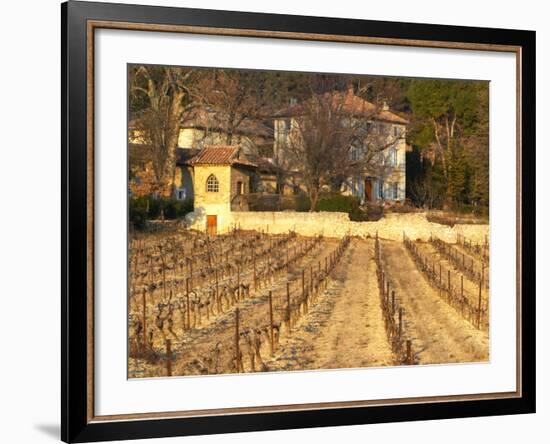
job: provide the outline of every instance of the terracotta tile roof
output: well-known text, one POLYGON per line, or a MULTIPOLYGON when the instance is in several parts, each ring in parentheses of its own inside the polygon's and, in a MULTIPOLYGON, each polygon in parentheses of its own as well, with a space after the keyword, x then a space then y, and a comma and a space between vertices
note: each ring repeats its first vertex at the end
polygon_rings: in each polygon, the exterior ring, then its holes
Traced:
POLYGON ((376 118, 379 120, 393 122, 393 123, 397 123, 404 124, 404 125, 409 124, 409 121, 391 112, 386 110, 382 110, 376 114, 376 118))
POLYGON ((242 165, 256 167, 256 164, 252 162, 242 154, 239 146, 233 145, 207 145, 195 156, 189 160, 189 164, 194 165, 242 165))
MULTIPOLYGON (((342 112, 356 116, 362 116, 369 119, 385 121, 402 124, 409 124, 407 120, 388 110, 378 108, 376 105, 356 95, 349 90, 346 92, 339 92, 327 93, 332 95, 332 101, 335 106, 341 106, 342 112)), ((287 117, 300 115, 303 111, 302 105, 298 104, 294 104, 276 113, 274 117, 287 117)))
POLYGON ((191 163, 196 164, 230 164, 232 158, 235 154, 239 147, 230 145, 218 145, 214 146, 205 146, 191 161, 191 163))

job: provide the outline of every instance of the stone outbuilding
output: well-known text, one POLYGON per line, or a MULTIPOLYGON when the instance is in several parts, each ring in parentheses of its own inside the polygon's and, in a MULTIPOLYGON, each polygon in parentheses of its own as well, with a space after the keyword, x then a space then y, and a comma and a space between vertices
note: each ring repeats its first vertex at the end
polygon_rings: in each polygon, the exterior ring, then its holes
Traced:
POLYGON ((189 216, 193 227, 202 231, 206 229, 209 234, 216 234, 230 228, 232 221, 231 210, 247 211, 247 198, 242 198, 253 191, 257 175, 257 165, 248 159, 242 152, 239 146, 227 145, 206 146, 195 156, 185 163, 192 168, 194 195, 194 212, 189 216))

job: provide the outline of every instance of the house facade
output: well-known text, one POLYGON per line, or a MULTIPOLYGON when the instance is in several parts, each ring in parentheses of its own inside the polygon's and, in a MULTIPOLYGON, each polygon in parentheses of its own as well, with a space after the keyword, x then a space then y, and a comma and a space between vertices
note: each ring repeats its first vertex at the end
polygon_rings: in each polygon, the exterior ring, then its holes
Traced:
POLYGON ((213 146, 206 146, 197 154, 185 162, 180 168, 187 168, 191 171, 194 200, 194 209, 192 225, 200 229, 204 229, 210 234, 216 234, 221 230, 227 229, 231 222, 231 211, 248 211, 247 199, 243 198, 251 192, 257 176, 257 165, 249 160, 244 154, 239 146, 215 145, 213 146))
MULTIPOLYGON (((343 125, 353 125, 357 134, 355 141, 348 151, 351 162, 362 166, 342 183, 340 191, 344 194, 357 196, 363 204, 384 201, 404 201, 406 188, 406 140, 407 120, 390 111, 386 105, 379 107, 356 95, 351 88, 344 93, 333 93, 334 101, 341 109, 343 125)), ((276 114, 274 121, 274 156, 278 163, 284 163, 287 156, 285 150, 303 112, 300 104, 294 102, 287 108, 276 114)))

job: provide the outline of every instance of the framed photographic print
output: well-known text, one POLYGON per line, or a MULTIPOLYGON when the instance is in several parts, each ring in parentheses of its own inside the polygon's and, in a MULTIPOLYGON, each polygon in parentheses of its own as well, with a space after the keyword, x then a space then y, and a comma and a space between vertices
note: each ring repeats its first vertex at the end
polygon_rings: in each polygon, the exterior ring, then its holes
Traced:
POLYGON ((62 440, 81 442, 535 412, 535 32, 524 31, 68 1, 62 5, 62 254, 62 440))

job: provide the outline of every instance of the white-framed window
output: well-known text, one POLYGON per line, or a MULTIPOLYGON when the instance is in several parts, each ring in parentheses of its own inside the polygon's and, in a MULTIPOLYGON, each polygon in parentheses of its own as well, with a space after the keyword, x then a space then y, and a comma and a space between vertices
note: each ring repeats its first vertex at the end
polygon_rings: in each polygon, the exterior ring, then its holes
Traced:
POLYGON ((211 174, 207 179, 206 184, 206 191, 209 192, 219 192, 219 182, 215 175, 211 174))
POLYGON ((401 128, 398 126, 394 126, 393 129, 393 135, 396 137, 400 137, 401 135, 401 128))
POLYGON ((394 147, 393 147, 389 150, 388 165, 391 166, 396 166, 397 164, 397 149, 394 147))

